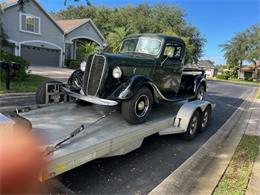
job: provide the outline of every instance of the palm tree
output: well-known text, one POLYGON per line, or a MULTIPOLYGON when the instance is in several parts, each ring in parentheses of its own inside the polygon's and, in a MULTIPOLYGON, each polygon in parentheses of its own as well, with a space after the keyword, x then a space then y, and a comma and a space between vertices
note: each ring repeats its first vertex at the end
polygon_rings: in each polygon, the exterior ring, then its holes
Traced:
MULTIPOLYGON (((236 68, 236 66, 239 70, 239 73, 242 67, 243 61, 244 60, 246 59, 246 54, 247 50, 248 40, 247 36, 245 32, 240 32, 242 33, 239 33, 229 41, 226 43, 221 45, 222 49, 225 53, 224 55, 230 68, 236 68)), ((239 79, 239 75, 238 73, 238 77, 239 79)))
POLYGON ((129 31, 127 30, 123 27, 117 27, 119 28, 115 28, 113 32, 109 33, 107 38, 108 42, 108 48, 106 48, 110 51, 115 52, 119 49, 121 41, 126 37, 129 31))

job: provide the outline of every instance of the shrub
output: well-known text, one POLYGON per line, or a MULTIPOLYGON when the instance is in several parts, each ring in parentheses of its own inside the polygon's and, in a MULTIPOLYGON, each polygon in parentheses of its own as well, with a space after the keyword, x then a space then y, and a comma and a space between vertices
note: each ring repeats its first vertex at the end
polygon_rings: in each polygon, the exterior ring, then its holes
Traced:
POLYGON ((92 42, 88 42, 90 43, 85 43, 85 44, 78 48, 77 49, 77 54, 79 57, 79 59, 85 59, 90 55, 96 53, 100 51, 100 48, 96 43, 92 42))
POLYGON ((81 60, 66 60, 66 62, 65 63, 68 68, 73 69, 78 69, 80 66, 81 60))
POLYGON ((252 83, 253 79, 254 78, 249 78, 247 77, 243 79, 246 81, 251 81, 252 83))
MULTIPOLYGON (((10 62, 14 62, 20 64, 20 69, 18 70, 12 71, 11 74, 12 77, 19 81, 20 80, 24 80, 22 79, 26 78, 26 70, 27 70, 29 66, 29 62, 24 59, 24 58, 19 56, 15 56, 14 54, 4 51, 0 51, 0 59, 1 61, 10 62)), ((1 69, 0 72, 1 76, 1 80, 3 80, 5 77, 5 70, 1 69)))
POLYGON ((229 78, 229 76, 225 74, 220 74, 222 75, 217 75, 217 79, 219 79, 228 80, 229 78))

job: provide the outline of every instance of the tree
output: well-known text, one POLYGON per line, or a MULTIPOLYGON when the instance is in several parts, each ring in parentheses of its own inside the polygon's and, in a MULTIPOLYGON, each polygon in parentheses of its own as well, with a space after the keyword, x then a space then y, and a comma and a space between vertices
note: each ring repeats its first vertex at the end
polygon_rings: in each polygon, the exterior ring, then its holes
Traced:
POLYGON ((247 37, 247 42, 246 55, 246 59, 255 63, 256 65, 256 61, 259 60, 260 56, 260 25, 253 25, 253 26, 245 31, 245 33, 247 37))
POLYGON ((97 44, 92 42, 89 42, 84 44, 78 48, 77 53, 79 53, 79 58, 82 59, 86 59, 88 56, 97 52, 101 49, 100 48, 97 44))
POLYGON ((1 48, 0 50, 5 47, 9 47, 10 45, 10 43, 8 41, 8 37, 3 28, 2 20, 1 20, 3 12, 2 7, 1 9, 1 4, 0 7, 0 48, 1 48))
POLYGON ((127 30, 123 27, 117 27, 119 28, 115 28, 113 32, 109 33, 107 37, 108 44, 108 48, 106 48, 110 51, 114 52, 118 51, 118 50, 120 46, 121 41, 127 36, 128 32, 128 30, 127 30))
POLYGON ((241 70, 243 63, 245 60, 256 63, 256 62, 260 57, 259 52, 260 54, 260 41, 259 43, 260 37, 260 29, 259 25, 253 25, 253 26, 249 28, 242 32, 237 33, 233 38, 226 43, 221 45, 222 49, 225 53, 224 55, 230 68, 238 69, 241 70))
POLYGON ((197 62, 200 57, 201 57, 204 44, 206 40, 203 38, 197 28, 185 22, 185 14, 183 10, 173 5, 169 5, 159 4, 151 6, 145 3, 135 6, 129 5, 117 8, 106 7, 84 6, 69 6, 67 9, 54 13, 63 19, 84 18, 91 18, 95 23, 102 33, 108 40, 108 47, 109 51, 114 51, 119 48, 120 41, 124 36, 124 35, 136 33, 164 33, 177 36, 182 37, 186 43, 187 51, 185 59, 185 63, 190 62, 197 62))

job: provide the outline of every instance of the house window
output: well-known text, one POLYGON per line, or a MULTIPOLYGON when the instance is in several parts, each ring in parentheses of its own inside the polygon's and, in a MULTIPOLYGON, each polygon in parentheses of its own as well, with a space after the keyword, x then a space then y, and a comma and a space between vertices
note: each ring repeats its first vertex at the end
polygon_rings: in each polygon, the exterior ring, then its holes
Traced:
POLYGON ((21 31, 33 33, 40 34, 40 18, 32 15, 26 14, 21 14, 21 18, 20 23, 21 21, 20 29, 21 31))

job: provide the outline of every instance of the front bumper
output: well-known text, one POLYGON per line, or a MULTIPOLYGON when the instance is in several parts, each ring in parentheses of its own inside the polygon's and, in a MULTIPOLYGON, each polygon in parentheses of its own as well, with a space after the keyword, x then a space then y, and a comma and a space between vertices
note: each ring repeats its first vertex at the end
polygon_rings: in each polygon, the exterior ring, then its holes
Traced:
POLYGON ((72 97, 85 101, 95 104, 100 105, 110 106, 114 106, 118 104, 118 102, 113 100, 104 99, 96 97, 97 96, 86 95, 82 95, 69 90, 70 89, 68 89, 64 87, 62 87, 62 88, 66 94, 72 97))

